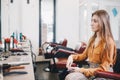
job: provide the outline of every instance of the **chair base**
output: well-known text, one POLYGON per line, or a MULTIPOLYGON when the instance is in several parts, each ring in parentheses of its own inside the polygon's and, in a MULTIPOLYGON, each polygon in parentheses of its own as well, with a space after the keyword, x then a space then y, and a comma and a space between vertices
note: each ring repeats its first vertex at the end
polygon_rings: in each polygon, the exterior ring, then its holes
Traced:
POLYGON ((47 67, 43 69, 45 72, 57 73, 60 72, 56 69, 51 67, 52 68, 47 67))
POLYGON ((47 67, 43 69, 45 72, 50 72, 50 68, 48 67, 47 67))

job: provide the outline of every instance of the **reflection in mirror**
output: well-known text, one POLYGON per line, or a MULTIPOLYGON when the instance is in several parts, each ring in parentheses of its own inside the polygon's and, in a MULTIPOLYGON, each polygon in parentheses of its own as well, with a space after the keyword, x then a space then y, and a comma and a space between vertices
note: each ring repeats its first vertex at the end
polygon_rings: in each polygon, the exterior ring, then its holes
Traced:
POLYGON ((55 0, 40 0, 41 2, 40 1, 41 6, 40 4, 41 8, 40 6, 41 10, 40 8, 41 12, 40 15, 41 13, 40 17, 41 15, 41 21, 40 19, 41 23, 40 21, 41 25, 41 29, 40 27, 41 31, 40 30, 41 33, 41 44, 42 44, 47 41, 48 42, 53 42, 54 38, 54 26, 55 22, 54 24, 54 16, 55 18, 54 13, 55 15, 54 10, 54 6, 55 8, 54 3, 55 0))

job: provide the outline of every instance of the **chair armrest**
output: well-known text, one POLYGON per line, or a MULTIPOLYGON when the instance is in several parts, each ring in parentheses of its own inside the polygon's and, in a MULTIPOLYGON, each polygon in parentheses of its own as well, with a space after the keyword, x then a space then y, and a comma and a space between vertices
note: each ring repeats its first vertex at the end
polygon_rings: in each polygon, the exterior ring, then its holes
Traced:
POLYGON ((50 45, 51 47, 55 47, 61 44, 57 43, 52 43, 51 41, 50 45))
POLYGON ((75 52, 73 51, 71 51, 63 49, 58 49, 57 52, 62 52, 68 54, 75 54, 75 52))
POLYGON ((88 61, 84 60, 80 61, 74 61, 74 63, 76 63, 78 67, 82 68, 81 67, 89 68, 89 65, 88 61))
POLYGON ((111 79, 120 80, 120 74, 112 72, 102 71, 96 71, 95 73, 95 77, 97 77, 108 78, 111 79))
POLYGON ((48 44, 52 47, 56 47, 56 46, 60 44, 58 43, 48 42, 44 42, 46 43, 43 43, 43 45, 46 44, 48 44))

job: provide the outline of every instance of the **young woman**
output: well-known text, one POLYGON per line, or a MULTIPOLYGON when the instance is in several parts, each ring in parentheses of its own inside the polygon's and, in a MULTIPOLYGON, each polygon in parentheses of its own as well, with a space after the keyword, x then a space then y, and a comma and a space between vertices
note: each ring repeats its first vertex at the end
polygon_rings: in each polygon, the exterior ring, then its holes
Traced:
POLYGON ((74 55, 70 55, 68 59, 66 67, 68 68, 68 70, 72 71, 71 73, 66 76, 65 80, 87 80, 91 77, 94 76, 94 72, 98 70, 106 71, 110 71, 111 67, 114 65, 116 58, 116 46, 111 32, 110 25, 110 21, 108 13, 104 10, 99 10, 97 11, 92 14, 91 25, 92 30, 94 33, 92 37, 90 39, 87 47, 83 53, 82 54, 74 55), (88 59, 90 67, 88 68, 81 67, 83 68, 75 67, 71 67, 71 63, 72 65, 73 61, 77 61, 86 60, 84 59, 88 59))

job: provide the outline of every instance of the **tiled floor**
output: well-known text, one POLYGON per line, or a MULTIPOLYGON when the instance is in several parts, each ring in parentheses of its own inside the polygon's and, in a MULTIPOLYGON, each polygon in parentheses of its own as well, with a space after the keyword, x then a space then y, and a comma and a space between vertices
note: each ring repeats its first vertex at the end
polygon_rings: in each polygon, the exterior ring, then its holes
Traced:
POLYGON ((45 72, 43 69, 48 66, 48 63, 44 62, 38 62, 36 63, 37 67, 35 75, 36 75, 36 80, 60 80, 58 78, 58 74, 57 73, 45 72))

